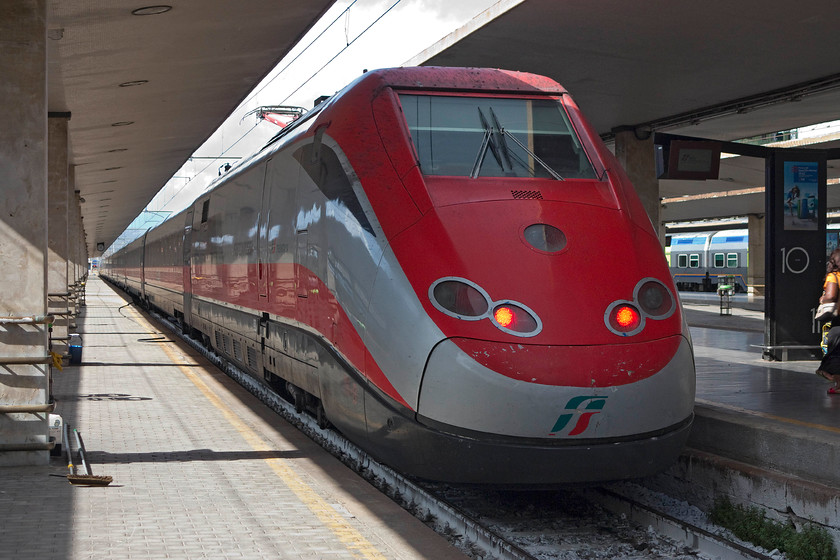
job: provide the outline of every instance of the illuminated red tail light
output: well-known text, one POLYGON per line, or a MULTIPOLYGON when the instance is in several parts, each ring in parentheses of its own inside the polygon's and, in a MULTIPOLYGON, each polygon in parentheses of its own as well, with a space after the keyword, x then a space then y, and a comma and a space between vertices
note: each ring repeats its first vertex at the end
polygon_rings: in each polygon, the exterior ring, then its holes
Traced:
POLYGON ((672 316, 677 307, 677 301, 668 288, 663 282, 654 278, 644 278, 636 284, 632 301, 620 300, 613 302, 606 310, 604 317, 607 328, 619 336, 631 336, 640 332, 644 328, 646 319, 663 320, 672 316))
POLYGON ((536 331, 538 327, 538 323, 530 313, 521 307, 509 303, 505 303, 495 307, 493 311, 493 320, 502 328, 518 333, 530 333, 536 331))
POLYGON ((627 334, 632 333, 641 327, 642 316, 637 308, 628 304, 622 304, 614 307, 610 313, 608 318, 610 326, 615 331, 622 334, 627 334))
POLYGON ((506 328, 510 327, 514 321, 514 313, 510 308, 505 306, 501 306, 494 310, 494 319, 502 326, 506 328))

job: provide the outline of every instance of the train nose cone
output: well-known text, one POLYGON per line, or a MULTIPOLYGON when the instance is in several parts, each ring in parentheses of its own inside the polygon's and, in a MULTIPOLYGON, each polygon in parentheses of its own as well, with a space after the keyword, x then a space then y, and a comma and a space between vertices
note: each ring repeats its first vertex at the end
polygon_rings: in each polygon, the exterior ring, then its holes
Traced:
POLYGON ((504 344, 463 339, 449 339, 438 345, 430 356, 424 376, 419 400, 418 417, 465 429, 511 436, 535 438, 563 438, 568 437, 601 438, 626 437, 666 429, 683 421, 692 414, 694 397, 694 367, 689 341, 681 335, 648 343, 578 347, 504 344), (564 415, 575 416, 575 421, 562 422, 564 415), (586 427, 577 420, 588 413, 586 427), (492 362, 496 369, 487 366, 492 362))

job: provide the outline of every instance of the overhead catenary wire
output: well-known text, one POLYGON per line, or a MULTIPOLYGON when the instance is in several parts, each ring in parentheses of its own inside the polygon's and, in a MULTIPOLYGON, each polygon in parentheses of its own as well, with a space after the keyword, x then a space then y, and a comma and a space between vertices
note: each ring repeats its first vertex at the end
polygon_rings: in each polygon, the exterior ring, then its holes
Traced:
MULTIPOLYGON (((359 39, 363 36, 386 15, 394 9, 403 0, 397 0, 355 37, 349 41, 345 38, 346 45, 293 91, 278 104, 284 104, 307 84, 317 76, 359 39)), ((288 63, 258 91, 251 94, 241 106, 248 102, 261 92, 287 69, 333 26, 340 19, 344 16, 358 0, 354 0, 341 13, 292 60, 288 63)), ((259 124, 259 120, 256 124, 239 137, 236 141, 214 158, 191 178, 166 201, 163 206, 170 202, 197 177, 201 175, 225 155, 254 131, 259 124)), ((202 192, 206 192, 212 183, 211 181, 202 192)))
MULTIPOLYGON (((354 0, 305 47, 290 61, 266 83, 258 90, 249 95, 241 105, 245 105, 268 87, 272 83, 277 79, 293 64, 304 54, 328 31, 343 17, 344 17, 358 0, 354 0)), ((345 37, 347 33, 347 28, 345 24, 345 37)))
POLYGON ((351 41, 322 66, 283 100, 280 104, 285 104, 288 100, 314 78, 353 44, 366 33, 386 15, 394 9, 403 0, 396 0, 393 4, 378 17, 351 41))

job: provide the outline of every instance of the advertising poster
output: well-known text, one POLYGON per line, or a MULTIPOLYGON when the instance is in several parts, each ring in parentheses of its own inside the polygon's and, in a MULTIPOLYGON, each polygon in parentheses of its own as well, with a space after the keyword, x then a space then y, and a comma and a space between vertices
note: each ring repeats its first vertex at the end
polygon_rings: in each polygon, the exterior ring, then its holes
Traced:
POLYGON ((783 206, 784 216, 784 230, 818 230, 818 196, 819 166, 818 162, 801 162, 785 161, 784 166, 783 206))

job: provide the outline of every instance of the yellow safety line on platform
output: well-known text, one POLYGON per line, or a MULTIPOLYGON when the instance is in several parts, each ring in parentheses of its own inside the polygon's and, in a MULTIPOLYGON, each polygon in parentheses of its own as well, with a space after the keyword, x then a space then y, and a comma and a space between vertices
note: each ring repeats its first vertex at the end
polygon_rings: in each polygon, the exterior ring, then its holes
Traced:
POLYGON ((774 420, 804 427, 817 429, 834 433, 840 433, 840 428, 783 417, 758 411, 751 410, 736 406, 700 399, 696 399, 696 403, 716 408, 724 408, 732 411, 774 420))
MULTIPOLYGON (((316 516, 324 525, 336 535, 354 557, 373 560, 386 559, 383 554, 351 525, 331 506, 316 493, 287 463, 284 459, 276 458, 263 459, 286 485, 316 516)), ((161 345, 169 358, 223 415, 228 421, 242 436, 254 450, 260 452, 277 450, 269 445, 240 418, 231 412, 205 382, 194 372, 180 363, 181 357, 177 355, 167 345, 161 345)), ((144 317, 132 309, 145 324, 151 327, 144 317)))

